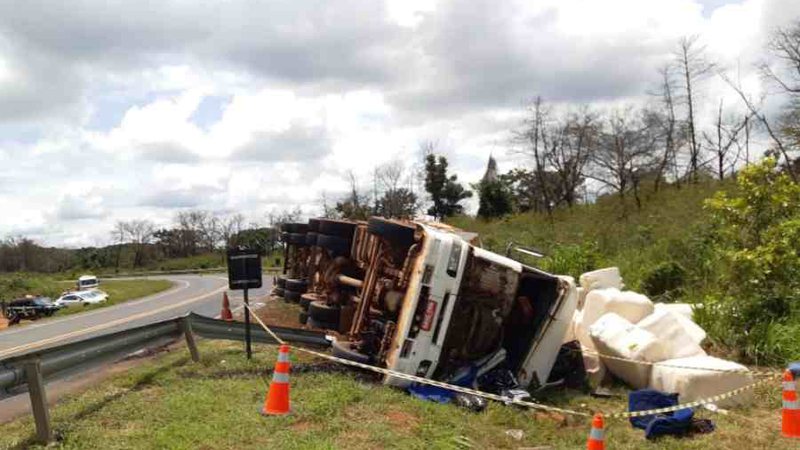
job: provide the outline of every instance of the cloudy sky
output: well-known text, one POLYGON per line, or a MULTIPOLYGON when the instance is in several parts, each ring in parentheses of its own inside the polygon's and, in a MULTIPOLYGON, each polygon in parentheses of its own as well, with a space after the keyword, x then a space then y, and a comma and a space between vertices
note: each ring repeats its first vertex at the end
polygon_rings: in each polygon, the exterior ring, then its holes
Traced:
MULTIPOLYGON (((457 0, 227 1, 0 1, 0 237, 20 233, 51 245, 79 246, 107 243, 113 222, 143 217, 165 224, 181 209, 200 208, 220 212, 243 212, 252 220, 261 220, 267 212, 301 205, 308 215, 318 210, 323 191, 330 197, 345 188, 344 174, 352 169, 366 185, 373 167, 393 160, 414 161, 421 141, 436 141, 462 179, 475 182, 491 152, 500 159, 502 170, 517 164, 507 153, 510 130, 516 126, 525 100, 540 95, 555 103, 607 105, 640 101, 656 81, 656 68, 669 59, 679 37, 698 33, 711 56, 724 67, 738 70, 755 91, 760 87, 751 69, 770 30, 800 15, 800 2, 793 0, 457 0)), ((711 80, 708 97, 715 97, 715 83, 711 80)))

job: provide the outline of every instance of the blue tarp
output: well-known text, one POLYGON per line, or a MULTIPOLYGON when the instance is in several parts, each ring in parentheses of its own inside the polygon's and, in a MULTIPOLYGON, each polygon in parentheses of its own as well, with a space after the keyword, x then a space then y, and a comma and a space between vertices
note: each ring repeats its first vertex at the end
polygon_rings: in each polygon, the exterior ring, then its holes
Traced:
MULTIPOLYGON (((687 433, 691 426, 694 412, 690 407, 673 412, 637 417, 633 417, 629 419, 633 427, 645 430, 645 435, 648 440, 663 435, 682 435, 687 433)), ((670 407, 678 404, 678 394, 668 394, 656 390, 644 389, 629 393, 629 411, 640 411, 670 407)))

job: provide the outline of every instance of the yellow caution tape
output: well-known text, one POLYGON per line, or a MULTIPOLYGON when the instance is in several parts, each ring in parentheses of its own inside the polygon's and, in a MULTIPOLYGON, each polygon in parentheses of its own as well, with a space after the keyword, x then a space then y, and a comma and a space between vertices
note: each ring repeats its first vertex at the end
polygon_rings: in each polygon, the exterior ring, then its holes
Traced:
MULTIPOLYGON (((592 413, 561 408, 528 401, 518 400, 508 397, 450 384, 430 379, 403 373, 392 370, 356 362, 296 346, 291 346, 297 350, 320 358, 350 366, 418 383, 439 387, 453 391, 477 396, 496 401, 509 405, 516 405, 541 410, 590 418, 592 413)), ((718 402, 735 396, 752 389, 772 379, 763 379, 751 384, 711 397, 670 407, 641 411, 628 411, 603 413, 604 417, 611 419, 624 419, 655 414, 661 414, 718 402)), ((265 331, 280 343, 285 344, 254 312, 249 305, 244 306, 251 311, 252 315, 265 331)))

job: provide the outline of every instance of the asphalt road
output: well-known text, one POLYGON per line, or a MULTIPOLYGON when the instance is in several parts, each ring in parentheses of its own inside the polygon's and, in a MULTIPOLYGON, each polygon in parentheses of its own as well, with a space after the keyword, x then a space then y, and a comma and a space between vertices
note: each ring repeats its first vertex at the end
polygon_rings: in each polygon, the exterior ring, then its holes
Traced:
MULTIPOLYGON (((11 327, 0 332, 0 360, 26 352, 45 348, 55 345, 144 325, 193 312, 214 318, 220 314, 223 291, 227 290, 227 278, 222 274, 198 275, 153 276, 147 278, 168 279, 175 285, 168 290, 148 297, 61 318, 45 319, 27 325, 11 327)), ((272 277, 265 274, 263 288, 256 290, 251 290, 249 295, 251 303, 262 301, 271 288, 272 277)), ((229 295, 232 310, 242 309, 242 291, 230 291, 229 295)))
MULTIPOLYGON (((0 332, 0 360, 16 355, 94 336, 140 326, 193 312, 210 317, 217 317, 221 310, 222 294, 228 287, 225 274, 154 276, 148 278, 171 280, 174 285, 168 290, 154 295, 116 305, 68 316, 63 318, 45 319, 27 325, 11 327, 0 332)), ((105 364, 103 370, 95 368, 85 373, 65 374, 54 379, 47 380, 47 396, 51 404, 70 392, 99 382, 113 372, 125 371, 130 366, 135 365, 136 361, 105 364)), ((31 411, 27 393, 18 391, 4 395, 0 394, 0 424, 31 411)), ((272 286, 272 276, 263 275, 263 288, 249 291, 250 304, 256 307, 265 300, 272 286)), ((242 309, 243 299, 241 291, 229 291, 229 299, 234 313, 242 309)))

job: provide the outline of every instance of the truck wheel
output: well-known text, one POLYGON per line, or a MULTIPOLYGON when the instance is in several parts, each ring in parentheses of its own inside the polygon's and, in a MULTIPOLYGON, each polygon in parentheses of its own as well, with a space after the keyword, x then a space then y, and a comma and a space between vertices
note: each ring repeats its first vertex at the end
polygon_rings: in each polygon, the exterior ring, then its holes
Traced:
POLYGON ((307 290, 308 284, 307 280, 299 279, 294 279, 288 278, 290 279, 286 279, 284 288, 290 291, 294 291, 299 293, 303 293, 307 290))
POLYGON ((311 302, 318 301, 320 299, 318 294, 314 293, 306 293, 301 296, 300 303, 300 305, 303 309, 307 311, 311 302))
POLYGON ((315 219, 311 219, 310 218, 308 224, 309 232, 318 232, 321 219, 315 219))
POLYGON ((285 293, 285 289, 281 287, 277 287, 273 289, 273 295, 277 296, 278 297, 284 297, 285 293))
POLYGON ((308 310, 310 318, 320 322, 333 323, 338 327, 340 312, 340 308, 338 305, 332 306, 320 301, 313 301, 309 304, 309 308, 308 310))
POLYGON ((309 232, 309 225, 306 223, 285 223, 281 224, 280 228, 282 232, 293 233, 299 233, 303 234, 309 232))
POLYGON ((319 222, 319 226, 318 233, 343 238, 348 240, 352 240, 357 224, 353 222, 325 219, 321 219, 319 222))
POLYGON ((276 279, 276 286, 279 288, 284 288, 285 286, 286 280, 286 276, 284 275, 279 275, 276 279))
POLYGON ((9 322, 9 325, 14 325, 19 323, 21 319, 19 315, 20 314, 18 314, 14 312, 9 312, 7 318, 9 322))
POLYGON ((368 356, 353 349, 354 343, 347 341, 339 341, 337 340, 332 343, 332 350, 333 356, 352 361, 364 364, 369 364, 371 358, 368 356))
POLYGON ((306 324, 309 318, 307 313, 305 312, 300 312, 298 317, 300 324, 306 324))
POLYGON ((288 233, 287 237, 285 241, 287 244, 301 246, 306 246, 306 233, 288 233))
POLYGON ((330 235, 320 234, 317 237, 317 245, 318 245, 330 251, 335 256, 349 256, 351 251, 352 240, 330 235))
POLYGON ((311 246, 316 246, 317 244, 317 238, 319 234, 320 233, 314 232, 310 232, 306 234, 306 245, 311 246))
POLYGON ((368 224, 368 232, 381 237, 393 244, 404 247, 410 247, 415 241, 415 227, 402 223, 380 218, 370 218, 368 224))
POLYGON ((314 319, 310 317, 308 317, 306 324, 313 328, 329 330, 338 330, 338 323, 333 323, 321 322, 314 319))
POLYGON ((290 290, 285 290, 284 293, 284 297, 287 301, 295 303, 299 303, 302 293, 290 290))

